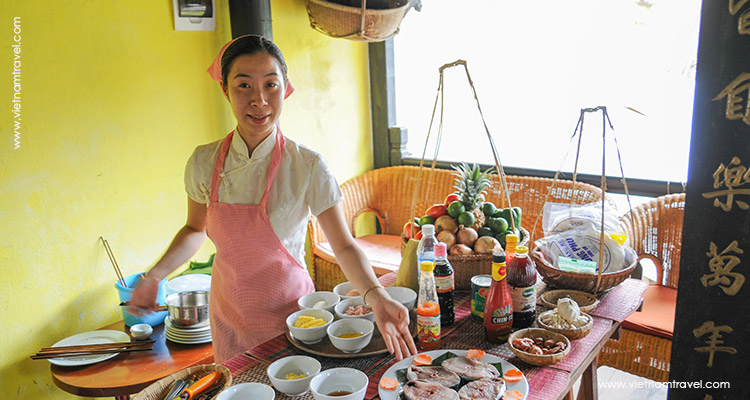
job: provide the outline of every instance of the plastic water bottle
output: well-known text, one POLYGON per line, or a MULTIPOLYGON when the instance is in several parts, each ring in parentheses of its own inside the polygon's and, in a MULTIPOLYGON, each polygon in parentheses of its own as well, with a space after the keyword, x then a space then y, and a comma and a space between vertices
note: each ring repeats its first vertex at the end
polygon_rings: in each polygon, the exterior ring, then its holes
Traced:
MULTIPOLYGON (((437 242, 435 235, 435 228, 433 224, 426 224, 421 227, 421 229, 423 236, 419 243, 417 250, 417 265, 421 266, 423 261, 429 261, 434 263, 436 258, 435 255, 435 245, 437 242)), ((420 275, 421 277, 421 270, 420 275)))

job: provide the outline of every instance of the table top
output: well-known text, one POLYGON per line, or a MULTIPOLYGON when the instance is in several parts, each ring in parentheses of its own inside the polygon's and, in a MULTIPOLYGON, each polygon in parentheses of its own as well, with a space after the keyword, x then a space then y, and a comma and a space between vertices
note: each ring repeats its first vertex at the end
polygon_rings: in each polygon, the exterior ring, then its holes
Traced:
MULTIPOLYGON (((51 364, 51 369, 53 380, 58 387, 70 393, 81 396, 94 397, 126 396, 138 392, 157 380, 190 366, 213 363, 213 351, 211 343, 195 345, 184 345, 165 340, 164 323, 155 327, 151 338, 155 340, 153 349, 149 351, 122 353, 113 358, 91 365, 76 367, 62 367, 51 364)), ((107 329, 128 332, 127 328, 122 320, 100 329, 107 329)))

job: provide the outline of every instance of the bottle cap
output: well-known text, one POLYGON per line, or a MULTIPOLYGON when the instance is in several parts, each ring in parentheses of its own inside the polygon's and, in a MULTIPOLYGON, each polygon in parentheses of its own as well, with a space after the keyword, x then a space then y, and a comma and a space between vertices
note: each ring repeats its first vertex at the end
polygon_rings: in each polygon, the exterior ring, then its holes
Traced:
POLYGON ((434 262, 432 261, 422 261, 420 266, 420 270, 425 271, 433 271, 435 266, 434 262))
POLYGON ((442 242, 439 242, 435 244, 435 253, 436 257, 440 257, 443 258, 447 256, 447 248, 446 244, 442 242))
POLYGON ((521 254, 527 254, 528 252, 528 247, 526 246, 518 246, 516 249, 516 253, 520 255, 521 254))
POLYGON ((503 263, 506 261, 506 257, 504 252, 500 251, 498 251, 493 253, 492 262, 495 263, 503 263))
POLYGON ((519 241, 519 237, 518 235, 513 233, 514 234, 508 234, 505 236, 506 244, 506 245, 512 243, 517 244, 519 241))
POLYGON ((434 234, 435 230, 435 228, 433 224, 425 224, 421 226, 421 229, 423 233, 423 236, 432 235, 434 234))

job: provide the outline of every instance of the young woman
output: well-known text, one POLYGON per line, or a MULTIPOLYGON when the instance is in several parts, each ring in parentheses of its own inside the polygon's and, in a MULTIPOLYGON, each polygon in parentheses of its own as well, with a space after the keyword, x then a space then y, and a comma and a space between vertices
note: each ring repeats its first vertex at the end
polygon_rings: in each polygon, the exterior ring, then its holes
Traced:
POLYGON ((164 255, 136 286, 131 301, 131 312, 139 314, 154 306, 159 282, 194 255, 208 235, 217 248, 212 275, 210 312, 215 361, 220 363, 284 332, 286 317, 297 309, 296 299, 315 290, 305 266, 303 257, 307 223, 310 213, 316 216, 330 242, 343 271, 373 308, 378 327, 382 333, 389 351, 401 359, 417 352, 409 330, 408 312, 401 304, 391 299, 378 282, 367 259, 351 238, 340 204, 342 197, 337 183, 321 155, 285 137, 277 125, 285 99, 293 90, 287 77, 287 69, 281 50, 267 38, 248 34, 226 44, 207 72, 219 83, 237 121, 236 129, 224 139, 196 148, 186 167, 185 180, 188 202, 187 222, 179 231, 164 255))

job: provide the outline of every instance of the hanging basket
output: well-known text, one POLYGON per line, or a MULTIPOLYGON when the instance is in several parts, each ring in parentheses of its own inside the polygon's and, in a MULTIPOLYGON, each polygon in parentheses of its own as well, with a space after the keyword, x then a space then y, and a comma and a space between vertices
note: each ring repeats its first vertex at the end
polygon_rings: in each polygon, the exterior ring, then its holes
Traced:
POLYGON ((367 0, 362 0, 362 7, 355 7, 339 4, 324 0, 306 0, 306 4, 311 27, 329 36, 336 38, 344 38, 357 41, 374 42, 382 41, 392 37, 398 33, 400 23, 411 6, 411 0, 391 0, 392 8, 382 9, 366 9, 367 0))

